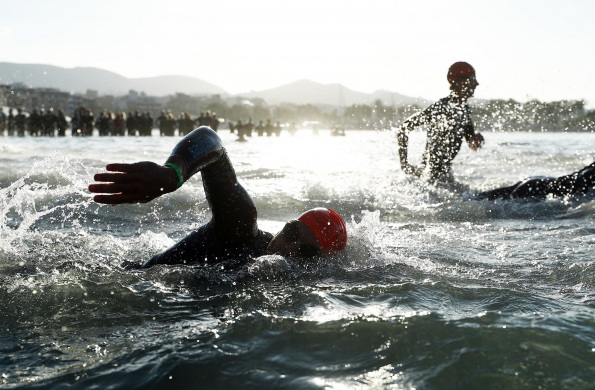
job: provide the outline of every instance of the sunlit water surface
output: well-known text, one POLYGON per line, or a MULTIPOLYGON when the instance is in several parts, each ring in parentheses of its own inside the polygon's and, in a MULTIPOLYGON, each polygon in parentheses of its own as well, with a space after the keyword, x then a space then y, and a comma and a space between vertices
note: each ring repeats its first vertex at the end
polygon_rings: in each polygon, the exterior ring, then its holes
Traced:
MULTIPOLYGON (((307 130, 292 136, 253 138, 242 144, 225 130, 221 134, 242 183, 252 195, 258 207, 261 229, 273 232, 308 208, 327 205, 346 217, 350 239, 343 255, 307 262, 267 255, 236 269, 196 266, 161 266, 141 271, 125 271, 119 266, 123 260, 142 262, 175 242, 210 218, 199 174, 174 193, 145 205, 101 206, 93 203, 86 187, 107 162, 164 161, 178 138, 0 138, 0 385, 7 388, 145 388, 456 389, 586 389, 595 387, 595 199, 593 192, 583 197, 540 201, 473 201, 473 192, 511 184, 527 176, 567 174, 594 161, 595 134, 486 133, 486 146, 475 154, 464 147, 455 162, 456 178, 468 188, 460 193, 428 186, 423 180, 406 177, 398 168, 397 146, 392 133, 348 131, 346 137, 314 136, 307 130)), ((411 136, 411 161, 419 161, 425 137, 418 131, 411 136)))

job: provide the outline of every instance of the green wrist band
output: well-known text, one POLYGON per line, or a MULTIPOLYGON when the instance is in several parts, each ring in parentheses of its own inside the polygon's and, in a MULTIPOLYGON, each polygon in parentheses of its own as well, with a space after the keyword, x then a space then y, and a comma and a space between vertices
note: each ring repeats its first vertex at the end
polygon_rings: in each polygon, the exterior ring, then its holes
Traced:
POLYGON ((180 169, 178 166, 172 163, 166 163, 163 165, 170 167, 172 167, 176 172, 178 176, 178 179, 177 188, 181 187, 183 185, 184 181, 181 170, 180 169))

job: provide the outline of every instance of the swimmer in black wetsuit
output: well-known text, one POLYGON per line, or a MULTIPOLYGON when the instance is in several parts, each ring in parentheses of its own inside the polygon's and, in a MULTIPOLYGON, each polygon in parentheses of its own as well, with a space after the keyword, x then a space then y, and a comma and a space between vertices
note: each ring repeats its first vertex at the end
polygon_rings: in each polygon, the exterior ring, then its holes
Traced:
POLYGON ((347 238, 345 223, 339 215, 330 209, 320 208, 307 211, 297 219, 288 222, 276 236, 258 229, 256 207, 250 196, 237 180, 235 172, 219 137, 212 129, 203 126, 191 132, 178 143, 163 166, 150 162, 140 162, 132 164, 110 164, 106 166, 107 173, 95 174, 94 180, 105 183, 89 185, 89 191, 98 194, 94 198, 95 202, 107 204, 145 203, 167 193, 174 191, 197 172, 201 172, 205 192, 212 214, 211 220, 167 250, 155 256, 141 267, 145 268, 160 264, 183 264, 200 263, 213 264, 228 260, 241 262, 266 254, 276 254, 295 257, 310 257, 320 254, 328 254, 342 250, 346 246, 347 238))
POLYGON ((476 199, 487 199, 491 200, 500 199, 511 199, 526 198, 543 199, 548 195, 552 195, 556 197, 561 197, 573 195, 583 195, 595 186, 595 162, 578 171, 568 175, 561 176, 557 178, 542 177, 526 179, 515 184, 514 185, 480 193, 475 196, 476 199))
POLYGON ((397 134, 401 169, 407 174, 420 175, 425 167, 429 167, 429 181, 434 184, 441 183, 449 183, 454 181, 451 171, 452 162, 460 150, 464 138, 470 149, 475 151, 483 145, 484 141, 483 136, 475 131, 467 101, 474 93, 475 88, 480 84, 477 82, 474 68, 466 62, 457 62, 450 67, 446 77, 450 84, 451 94, 418 113, 411 116, 402 123, 397 134), (419 126, 427 126, 427 139, 421 167, 416 167, 408 163, 408 133, 419 126))

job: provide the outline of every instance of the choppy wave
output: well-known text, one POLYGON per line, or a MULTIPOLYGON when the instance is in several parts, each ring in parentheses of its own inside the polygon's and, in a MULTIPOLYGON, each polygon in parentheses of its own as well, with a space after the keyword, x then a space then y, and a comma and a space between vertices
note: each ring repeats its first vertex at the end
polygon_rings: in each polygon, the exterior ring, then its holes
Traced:
MULTIPOLYGON (((554 138, 559 149, 531 152, 546 142, 537 135, 489 135, 496 140, 478 155, 463 151, 456 167, 466 188, 463 193, 432 187, 421 181, 407 178, 398 171, 395 146, 387 133, 350 133, 338 140, 312 137, 254 139, 247 143, 229 143, 228 150, 244 185, 252 193, 259 211, 261 229, 273 231, 299 212, 322 203, 345 215, 350 237, 348 248, 341 256, 304 261, 267 255, 239 267, 224 263, 216 267, 192 266, 158 267, 136 272, 121 268, 122 260, 141 262, 172 244, 209 218, 199 177, 185 184, 179 191, 146 205, 98 206, 85 189, 93 174, 109 161, 132 161, 131 150, 144 150, 143 159, 162 161, 171 148, 171 139, 123 140, 115 147, 113 140, 91 140, 83 157, 78 142, 50 140, 36 154, 26 149, 27 139, 2 144, 8 168, 0 172, 0 382, 6 388, 237 388, 323 388, 589 388, 594 384, 595 318, 594 200, 592 194, 576 199, 547 199, 543 201, 472 201, 471 193, 535 174, 538 168, 562 175, 590 162, 593 156, 574 155, 564 147, 565 137, 554 138), (314 158, 301 165, 305 150, 299 145, 313 145, 314 158), (489 162, 503 161, 499 169, 489 162)), ((584 141, 595 146, 594 136, 584 141)))

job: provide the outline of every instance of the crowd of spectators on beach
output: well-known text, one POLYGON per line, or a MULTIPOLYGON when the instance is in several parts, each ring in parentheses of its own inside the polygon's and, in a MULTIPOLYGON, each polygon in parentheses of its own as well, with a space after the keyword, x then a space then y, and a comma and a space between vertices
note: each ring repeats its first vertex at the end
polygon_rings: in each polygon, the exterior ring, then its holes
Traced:
POLYGON ((231 132, 237 134, 240 141, 254 134, 260 136, 279 136, 284 128, 292 135, 297 131, 295 124, 285 125, 278 121, 274 123, 269 119, 260 121, 256 125, 250 117, 247 121, 238 120, 234 122, 219 119, 216 114, 209 111, 201 112, 199 116, 194 118, 188 113, 182 112, 177 117, 169 111, 161 110, 160 115, 154 119, 150 112, 128 111, 116 112, 102 111, 97 117, 91 110, 81 107, 74 112, 71 117, 67 117, 60 108, 56 112, 53 108, 43 109, 35 109, 29 114, 21 107, 9 109, 0 113, 0 136, 18 136, 22 137, 26 135, 34 137, 47 136, 66 136, 69 129, 72 136, 92 136, 96 134, 100 136, 151 136, 154 129, 158 129, 160 136, 184 136, 196 128, 202 126, 208 126, 217 132, 221 123, 225 121, 231 132))
POLYGON ((56 111, 52 108, 39 110, 35 108, 29 115, 20 107, 15 109, 9 108, 6 114, 3 110, 0 114, 0 135, 15 136, 67 136, 67 130, 71 130, 71 136, 92 136, 96 133, 100 136, 151 136, 154 128, 158 128, 161 136, 174 136, 177 130, 179 135, 185 135, 198 126, 207 125, 215 129, 218 129, 219 122, 217 118, 209 112, 203 113, 197 118, 193 119, 188 113, 181 113, 177 119, 171 112, 162 111, 158 118, 153 118, 150 112, 126 111, 118 112, 101 111, 97 117, 91 110, 81 107, 74 112, 71 117, 67 117, 61 109, 56 111))

